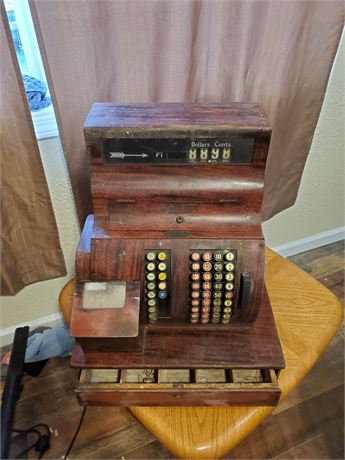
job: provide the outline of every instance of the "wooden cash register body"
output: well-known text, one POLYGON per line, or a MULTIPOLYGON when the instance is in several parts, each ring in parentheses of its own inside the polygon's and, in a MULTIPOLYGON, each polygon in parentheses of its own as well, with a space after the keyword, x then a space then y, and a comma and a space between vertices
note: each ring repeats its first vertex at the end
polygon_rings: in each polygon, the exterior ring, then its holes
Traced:
POLYGON ((256 104, 201 105, 166 103, 162 104, 94 104, 84 126, 85 139, 90 162, 91 186, 94 214, 87 219, 77 251, 76 266, 76 286, 71 323, 71 334, 77 339, 72 358, 72 365, 83 369, 78 395, 81 403, 102 404, 210 404, 252 404, 271 405, 277 402, 280 392, 276 377, 284 362, 267 293, 264 284, 264 242, 261 225, 261 211, 265 169, 271 130, 264 112, 256 104), (235 254, 234 293, 231 319, 227 324, 195 321, 191 323, 191 254, 196 251, 226 251, 230 250, 235 254), (150 250, 165 251, 168 256, 168 299, 162 311, 149 316, 147 304, 146 257, 150 250), (84 310, 83 305, 84 282, 127 282, 125 308, 84 310), (202 148, 209 139, 213 146, 230 140, 233 146, 230 159, 212 161, 211 152, 200 154, 202 148), (127 369, 154 369, 153 382, 133 386, 125 382, 127 369), (239 384, 234 381, 232 369, 259 369, 263 378, 260 384, 239 384), (120 369, 116 382, 91 383, 86 380, 92 369, 120 369), (162 383, 161 369, 190 369, 190 380, 186 383, 162 383), (198 381, 197 372, 203 369, 224 369, 226 381, 205 385, 198 381), (113 148, 120 145, 118 139, 126 146, 126 140, 139 140, 138 149, 120 151, 113 148), (163 150, 169 144, 166 150, 188 146, 181 161, 179 152, 173 155, 163 150), (157 150, 157 145, 162 145, 163 151, 157 150))

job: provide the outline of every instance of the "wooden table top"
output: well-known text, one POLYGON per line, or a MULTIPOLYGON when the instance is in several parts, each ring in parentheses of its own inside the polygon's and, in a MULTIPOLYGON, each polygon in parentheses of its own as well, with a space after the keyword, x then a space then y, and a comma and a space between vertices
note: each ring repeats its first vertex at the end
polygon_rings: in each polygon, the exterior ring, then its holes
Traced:
MULTIPOLYGON (((343 311, 341 303, 329 290, 293 264, 267 248, 266 257, 265 279, 287 366, 280 374, 279 381, 282 391, 282 399, 292 390, 313 366, 335 334, 342 321, 343 311)), ((165 445, 177 458, 219 458, 235 446, 268 417, 274 409, 273 407, 131 407, 131 411, 151 433, 165 445)), ((70 282, 60 294, 60 305, 66 321, 69 322, 74 283, 70 282)))

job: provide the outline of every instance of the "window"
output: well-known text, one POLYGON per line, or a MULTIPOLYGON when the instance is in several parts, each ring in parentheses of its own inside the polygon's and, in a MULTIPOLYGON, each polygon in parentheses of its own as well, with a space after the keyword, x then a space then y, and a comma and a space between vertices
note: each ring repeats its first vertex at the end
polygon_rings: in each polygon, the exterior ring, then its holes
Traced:
POLYGON ((15 48, 18 61, 22 76, 31 112, 34 127, 37 139, 40 139, 57 136, 58 130, 55 116, 53 106, 50 99, 49 89, 47 84, 44 70, 31 15, 28 0, 5 0, 5 6, 15 48))

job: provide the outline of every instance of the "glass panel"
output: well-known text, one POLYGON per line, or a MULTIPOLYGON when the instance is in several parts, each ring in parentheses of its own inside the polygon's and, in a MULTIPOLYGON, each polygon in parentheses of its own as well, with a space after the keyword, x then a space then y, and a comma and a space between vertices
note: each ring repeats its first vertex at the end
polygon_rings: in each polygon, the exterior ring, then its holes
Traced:
POLYGON ((85 283, 84 292, 82 302, 82 308, 84 309, 117 309, 124 308, 126 295, 126 282, 120 281, 116 281, 112 282, 89 282, 85 283))
POLYGON ((27 64, 24 52, 23 46, 18 27, 16 20, 14 9, 14 4, 13 0, 6 0, 5 3, 6 10, 10 28, 15 48, 16 53, 22 73, 28 73, 27 64))

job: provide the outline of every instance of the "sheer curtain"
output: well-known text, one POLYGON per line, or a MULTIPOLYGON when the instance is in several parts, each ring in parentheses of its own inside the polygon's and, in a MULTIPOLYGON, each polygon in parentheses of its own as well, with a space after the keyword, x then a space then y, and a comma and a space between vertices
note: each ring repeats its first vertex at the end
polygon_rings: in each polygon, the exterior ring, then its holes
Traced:
POLYGON ((273 134, 267 169, 263 213, 265 219, 292 205, 296 198, 301 177, 319 114, 332 64, 337 48, 344 20, 344 2, 340 1, 283 0, 279 1, 181 0, 170 1, 160 0, 66 0, 29 0, 55 103, 65 153, 81 224, 91 209, 87 159, 84 146, 82 126, 85 117, 94 102, 194 101, 209 102, 247 101, 260 103, 266 110, 273 128, 273 134))
POLYGON ((34 282, 65 275, 66 271, 63 254, 61 250, 57 228, 46 181, 22 82, 4 6, 1 1, 1 19, 0 23, 1 33, 1 103, 0 115, 1 123, 1 295, 13 295, 25 286, 34 282))

